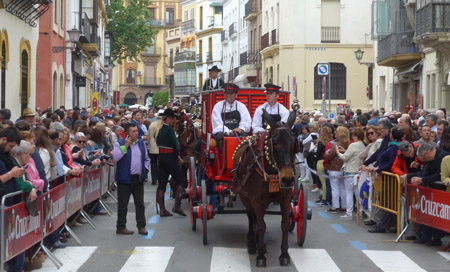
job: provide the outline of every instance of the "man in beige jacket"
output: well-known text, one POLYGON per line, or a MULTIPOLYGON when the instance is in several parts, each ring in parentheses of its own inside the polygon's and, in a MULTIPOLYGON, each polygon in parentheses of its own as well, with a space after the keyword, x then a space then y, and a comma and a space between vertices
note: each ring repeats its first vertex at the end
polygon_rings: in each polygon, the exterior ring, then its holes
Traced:
POLYGON ((156 143, 156 139, 161 128, 163 124, 163 122, 162 117, 160 113, 158 113, 158 117, 156 121, 152 122, 149 127, 148 134, 147 143, 148 141, 148 149, 151 162, 151 173, 152 185, 156 185, 158 182, 158 157, 159 151, 158 147, 156 143))

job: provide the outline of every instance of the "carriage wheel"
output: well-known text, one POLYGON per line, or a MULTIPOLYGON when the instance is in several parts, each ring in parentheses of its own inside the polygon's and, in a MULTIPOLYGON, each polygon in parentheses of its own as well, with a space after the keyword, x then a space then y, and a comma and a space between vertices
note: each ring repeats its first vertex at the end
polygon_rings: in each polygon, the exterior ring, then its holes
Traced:
POLYGON ((307 194, 304 189, 304 185, 302 183, 300 186, 299 195, 298 206, 297 213, 298 211, 297 218, 298 222, 297 223, 297 242, 299 246, 303 246, 306 237, 307 219, 307 194))
POLYGON ((197 217, 194 217, 193 211, 194 205, 197 201, 197 180, 195 168, 195 161, 193 157, 191 157, 190 160, 190 176, 191 182, 190 209, 190 213, 191 219, 192 229, 195 233, 196 227, 197 217))
POLYGON ((201 183, 202 201, 202 226, 203 244, 206 245, 207 243, 207 233, 208 209, 209 211, 208 206, 206 188, 206 180, 204 179, 203 178, 201 183))

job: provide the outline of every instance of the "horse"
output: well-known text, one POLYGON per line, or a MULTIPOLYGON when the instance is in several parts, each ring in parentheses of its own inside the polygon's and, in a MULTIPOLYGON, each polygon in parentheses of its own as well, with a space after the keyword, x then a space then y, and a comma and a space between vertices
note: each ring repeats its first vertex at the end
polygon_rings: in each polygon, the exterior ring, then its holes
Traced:
POLYGON ((260 136, 250 136, 236 148, 233 158, 234 189, 240 196, 242 202, 245 206, 249 225, 247 236, 247 250, 250 255, 258 253, 256 260, 256 267, 265 267, 266 263, 264 237, 266 226, 264 219, 265 212, 270 202, 279 202, 282 218, 281 223, 282 234, 281 253, 279 260, 281 266, 289 266, 291 261, 288 252, 288 233, 290 229, 289 216, 292 197, 292 188, 295 178, 294 170, 295 164, 295 154, 299 148, 297 140, 291 131, 296 116, 295 111, 291 112, 286 123, 280 122, 274 122, 269 114, 263 109, 263 116, 271 128, 267 130, 260 136))

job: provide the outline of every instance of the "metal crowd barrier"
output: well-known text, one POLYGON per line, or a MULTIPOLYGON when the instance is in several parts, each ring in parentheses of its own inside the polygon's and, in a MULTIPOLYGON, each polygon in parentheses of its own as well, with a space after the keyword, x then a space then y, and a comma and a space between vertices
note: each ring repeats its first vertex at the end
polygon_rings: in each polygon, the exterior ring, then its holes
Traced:
MULTIPOLYGON (((36 244, 40 243, 40 247, 43 250, 58 269, 63 265, 44 244, 44 238, 56 231, 62 226, 68 231, 80 246, 82 242, 69 226, 68 219, 78 212, 82 217, 84 217, 94 230, 96 227, 88 212, 84 211, 83 207, 99 199, 99 203, 107 212, 110 216, 114 213, 103 200, 102 198, 106 193, 117 203, 117 198, 111 191, 111 187, 114 181, 115 170, 115 165, 104 164, 99 168, 93 168, 89 169, 80 177, 69 178, 65 177, 57 177, 64 179, 63 183, 53 188, 49 191, 38 197, 39 205, 38 215, 34 217, 30 215, 24 202, 19 203, 9 207, 5 205, 6 199, 16 197, 24 193, 21 191, 14 192, 3 196, 1 200, 1 238, 0 236, 1 245, 0 264, 3 264, 25 251, 36 244)), ((40 250, 38 249, 34 255, 40 250)))

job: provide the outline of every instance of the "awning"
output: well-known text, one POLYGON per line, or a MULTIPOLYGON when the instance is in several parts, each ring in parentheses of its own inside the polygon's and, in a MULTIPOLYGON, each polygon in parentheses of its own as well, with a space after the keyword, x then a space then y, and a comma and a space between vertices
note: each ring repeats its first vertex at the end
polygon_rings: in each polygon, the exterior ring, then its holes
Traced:
POLYGON ((408 65, 398 68, 395 74, 397 76, 405 75, 406 74, 415 72, 422 67, 423 63, 424 62, 420 61, 419 62, 412 64, 408 65))
POLYGON ((237 83, 245 81, 248 77, 252 77, 256 76, 257 71, 255 70, 249 70, 242 74, 239 74, 234 80, 235 83, 237 83))

